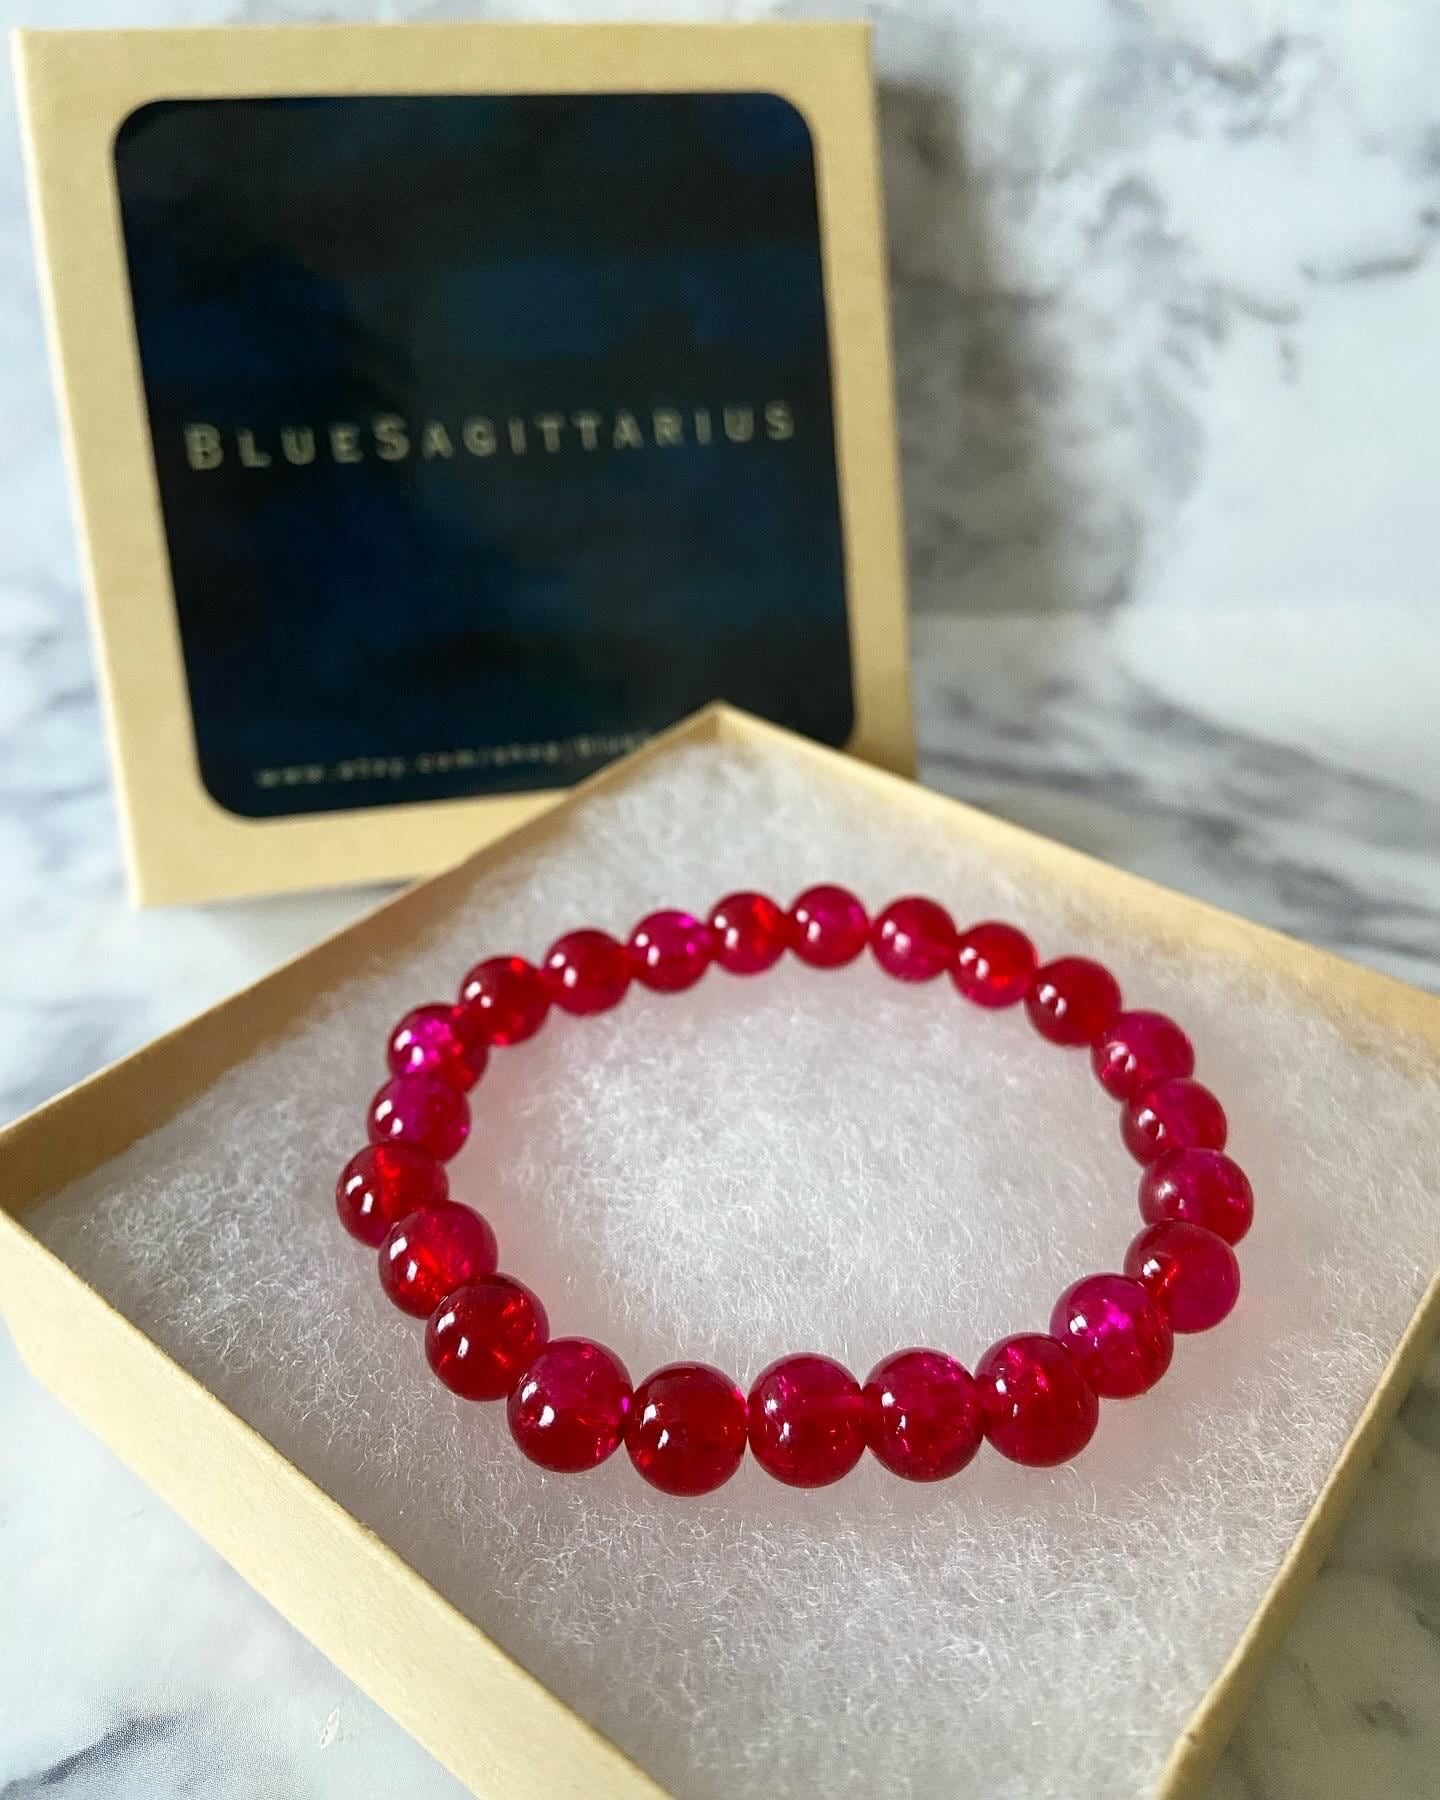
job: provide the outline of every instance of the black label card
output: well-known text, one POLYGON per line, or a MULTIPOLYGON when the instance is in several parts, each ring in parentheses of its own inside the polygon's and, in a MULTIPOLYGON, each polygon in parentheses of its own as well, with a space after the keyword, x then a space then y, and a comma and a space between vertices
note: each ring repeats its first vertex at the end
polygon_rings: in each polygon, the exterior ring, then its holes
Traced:
POLYGON ((708 700, 722 697, 834 745, 851 735, 853 704, 814 161, 809 129, 790 103, 766 94, 366 97, 158 102, 133 113, 116 140, 115 160, 135 320, 201 774, 213 799, 238 815, 269 816, 564 785, 708 700))

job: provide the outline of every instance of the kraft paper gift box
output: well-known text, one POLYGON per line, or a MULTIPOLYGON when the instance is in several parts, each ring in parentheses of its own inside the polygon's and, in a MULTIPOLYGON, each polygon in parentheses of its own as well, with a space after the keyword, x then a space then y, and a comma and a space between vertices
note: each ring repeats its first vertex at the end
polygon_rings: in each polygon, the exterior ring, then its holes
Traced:
MULTIPOLYGON (((760 722, 717 708, 614 765, 546 812, 13 1127, 1 1139, 0 1298, 26 1361, 278 1608, 480 1796, 717 1796, 1196 1794, 1303 1593, 1424 1348, 1437 1314, 1440 1004, 1418 992, 1123 873, 760 722), (498 1407, 466 1406, 424 1367, 418 1326, 384 1304, 370 1261, 333 1217, 334 1174, 358 1143, 389 1023, 499 950, 538 956, 560 931, 588 922, 619 932, 662 903, 702 909, 727 889, 754 885, 786 897, 820 878, 850 882, 872 907, 901 891, 932 892, 961 918, 1010 917, 1049 954, 1090 952, 1115 970, 1130 1004, 1162 1008, 1187 1026, 1257 1193, 1238 1309, 1217 1331, 1178 1341, 1172 1370, 1149 1396, 1104 1406, 1097 1438, 1073 1465, 1020 1469, 986 1448, 958 1478, 931 1488, 898 1483, 868 1458, 840 1485, 808 1494, 781 1488, 750 1463, 715 1496, 683 1503, 645 1488, 622 1452, 586 1478, 548 1476, 519 1458, 498 1407)), ((1085 1054, 1044 1045, 1019 1009, 982 1015, 947 982, 907 988, 865 960, 828 974, 788 961, 750 981, 715 970, 684 996, 633 993, 610 1015, 551 1019, 531 1043, 492 1054, 452 1185, 495 1224, 504 1266, 543 1295, 554 1332, 597 1335, 640 1373, 682 1355, 715 1362, 745 1382, 777 1353, 812 1347, 863 1371, 899 1344, 932 1342, 971 1363, 1000 1334, 1046 1326, 1052 1299, 1075 1275, 1117 1265, 1138 1225, 1133 1164, 1085 1054)))

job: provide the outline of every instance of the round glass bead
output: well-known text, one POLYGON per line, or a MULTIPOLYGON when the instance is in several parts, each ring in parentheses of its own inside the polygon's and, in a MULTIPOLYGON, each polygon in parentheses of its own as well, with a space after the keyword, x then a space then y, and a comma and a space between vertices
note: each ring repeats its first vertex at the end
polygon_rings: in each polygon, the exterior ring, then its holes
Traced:
POLYGON ((496 1238, 487 1221, 471 1209, 452 1201, 412 1213, 391 1228, 379 1251, 379 1275, 384 1292, 399 1309, 417 1317, 428 1317, 450 1293, 463 1284, 494 1273, 498 1259, 496 1238))
POLYGON ((707 1494, 729 1481, 741 1464, 747 1440, 747 1408, 745 1395, 727 1376, 707 1364, 683 1362, 662 1367, 645 1379, 635 1391, 625 1435, 627 1451, 637 1471, 650 1484, 666 1494, 689 1497, 707 1494))
POLYGON ((878 916, 872 927, 870 941, 875 960, 885 972, 902 981, 922 983, 934 979, 951 967, 955 952, 956 934, 953 920, 945 908, 929 898, 914 896, 897 899, 878 916))
POLYGON ((810 888, 796 898, 789 911, 793 946, 797 956, 809 966, 825 969, 841 967, 855 960, 865 948, 869 934, 869 921, 863 905, 854 894, 839 886, 824 884, 810 888))
POLYGON ((465 1143, 471 1122, 466 1096, 450 1083, 432 1075, 395 1076, 378 1090, 372 1100, 368 1117, 369 1136, 373 1143, 403 1142, 428 1152, 442 1162, 451 1159, 465 1143))
POLYGON ((1069 1047, 1091 1045, 1120 1010, 1121 994, 1114 977, 1099 964, 1082 957, 1063 957, 1037 969, 1026 999, 1027 1012, 1036 1029, 1050 1042, 1069 1047))
POLYGON ((1090 1388, 1101 1398, 1116 1399, 1132 1397, 1151 1389, 1169 1367, 1173 1351, 1173 1331, 1167 1317, 1137 1280, 1109 1273, 1086 1277, 1072 1285, 1056 1303, 1050 1323, 1051 1334, 1067 1350, 1090 1388))
POLYGON ((487 958, 469 971, 460 989, 459 1000, 472 1033, 495 1045, 512 1045, 527 1040, 537 1032, 545 1020, 550 1002, 550 990, 541 973, 519 956, 487 958))
POLYGON ((387 1050, 387 1063, 393 1075, 433 1075, 464 1091, 476 1085, 487 1063, 487 1048, 467 1026, 463 1008, 439 1002, 417 1007, 400 1019, 391 1035, 387 1050))
POLYGON ((614 1007, 626 995, 631 979, 631 968, 625 947, 606 932, 586 928, 569 933, 554 942, 543 963, 543 973, 554 1003, 570 1014, 580 1016, 593 1015, 614 1007))
POLYGON ((986 1435, 996 1450, 1014 1462, 1037 1467, 1054 1466, 1076 1456, 1089 1442, 1098 1424, 1099 1401, 1068 1352, 1055 1338, 1041 1334, 1021 1334, 1001 1340, 984 1354, 975 1371, 986 1435))
POLYGON ((664 910, 649 915, 636 926, 629 940, 628 953, 633 973, 642 984, 656 992, 673 993, 687 990, 700 980, 713 959, 714 948, 708 925, 685 911, 664 910))
POLYGON ((1247 1234, 1253 1220, 1253 1192, 1248 1178, 1237 1164, 1217 1148, 1186 1148, 1167 1151, 1145 1169, 1140 1182, 1139 1205, 1142 1218, 1152 1223, 1173 1220, 1202 1226, 1234 1246, 1247 1234))
POLYGON ((958 934, 952 974, 955 985, 966 999, 990 1010, 1014 1005, 1026 997, 1034 979, 1037 961, 1033 944, 1025 934, 1004 923, 983 920, 958 934))
POLYGON ((632 1403, 632 1387, 626 1367, 611 1350, 591 1340, 576 1337, 553 1340, 538 1353, 508 1396, 507 1418, 511 1435, 524 1456, 542 1467, 560 1473, 580 1473, 594 1468, 606 1460, 621 1444, 632 1403))
POLYGON ((1123 1141, 1131 1153, 1141 1163, 1151 1163, 1170 1150, 1188 1148, 1223 1149, 1227 1136, 1227 1119, 1220 1102, 1206 1087, 1190 1079, 1177 1077, 1156 1082, 1127 1103, 1121 1120, 1123 1141))
POLYGON ((1102 1086, 1113 1098, 1126 1101, 1154 1083, 1168 1077, 1190 1077, 1195 1067, 1194 1047, 1185 1032, 1165 1015, 1149 1011, 1128 1011, 1117 1014, 1095 1040, 1092 1051, 1093 1067, 1102 1086))
POLYGON ((874 1367, 864 1385, 867 1442, 874 1455, 891 1473, 916 1482, 933 1482, 955 1475, 971 1461, 983 1437, 980 1397, 973 1378, 956 1359, 935 1350, 914 1348, 898 1351, 874 1367))
POLYGON ((731 973, 748 974, 763 972, 773 966, 791 942, 790 921, 778 904, 763 894, 745 891, 729 895, 715 906, 708 920, 716 963, 731 973))
POLYGON ((748 1397, 749 1441, 757 1463, 776 1479, 793 1487, 814 1488, 836 1482, 852 1469, 865 1449, 865 1403, 860 1385, 847 1369, 823 1355, 801 1354, 780 1359, 767 1367, 755 1380, 748 1397))
POLYGON ((548 1323, 544 1307, 528 1287, 507 1275, 492 1274, 456 1287, 429 1315, 425 1337, 425 1354, 432 1370, 451 1391, 471 1401, 490 1401, 507 1398, 548 1338, 548 1323))
POLYGON ((336 1186, 336 1205, 339 1216, 349 1234, 371 1248, 378 1248, 391 1226, 414 1211, 443 1203, 448 1198, 448 1180, 442 1166, 431 1154, 402 1142, 367 1145, 347 1162, 336 1186))
POLYGON ((1125 1273, 1141 1283, 1154 1301, 1165 1311, 1175 1332, 1190 1333, 1208 1330, 1227 1317, 1238 1299, 1240 1284, 1239 1264, 1229 1244, 1213 1232, 1189 1223, 1168 1221, 1149 1226, 1132 1241, 1124 1261, 1125 1273))

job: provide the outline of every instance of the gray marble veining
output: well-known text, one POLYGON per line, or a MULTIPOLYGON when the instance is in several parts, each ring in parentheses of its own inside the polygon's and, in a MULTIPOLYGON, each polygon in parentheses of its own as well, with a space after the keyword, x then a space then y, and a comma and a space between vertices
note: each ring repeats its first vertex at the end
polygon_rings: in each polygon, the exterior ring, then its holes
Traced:
MULTIPOLYGON (((925 776, 937 785, 1120 863, 1430 987, 1440 988, 1440 641, 1432 590, 1440 539, 1433 489, 1439 415, 1440 15, 1418 0, 1375 9, 1290 0, 1270 4, 1080 0, 1019 10, 976 0, 917 1, 876 12, 925 776)), ((459 1793, 418 1748, 311 1651, 22 1372, 0 1334, 0 1441, 23 1450, 0 1461, 0 1797, 65 1796, 459 1793)), ((325 895, 152 916, 127 912, 30 264, 13 125, 0 111, 0 347, 9 422, 0 436, 0 1110, 9 1117, 153 1035, 369 904, 373 894, 325 895)), ((1389 1437, 1350 1522, 1215 1779, 1213 1800, 1322 1800, 1435 1794, 1440 1766, 1440 1360, 1434 1358, 1389 1437)), ((353 16, 473 17, 465 4, 334 7, 203 0, 0 1, 0 23, 153 23, 353 16)), ((689 0, 693 17, 733 11, 689 0)))

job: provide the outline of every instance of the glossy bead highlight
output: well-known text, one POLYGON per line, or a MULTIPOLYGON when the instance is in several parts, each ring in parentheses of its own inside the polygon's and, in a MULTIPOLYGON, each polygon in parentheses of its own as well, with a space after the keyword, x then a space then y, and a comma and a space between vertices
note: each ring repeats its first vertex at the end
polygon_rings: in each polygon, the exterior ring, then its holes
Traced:
POLYGON ((1034 1467, 1052 1467, 1079 1455, 1093 1435, 1099 1419, 1099 1400, 1064 1347, 1055 1338, 1041 1334, 1020 1334, 1000 1341, 983 1355, 974 1373, 980 1396, 985 1433, 995 1449, 1012 1461, 1034 1467))
POLYGON ((713 1491, 729 1480, 740 1466, 747 1441, 747 1401, 741 1390, 722 1372, 706 1364, 682 1361, 654 1371, 635 1391, 624 1441, 634 1467, 649 1484, 668 1494, 693 1498, 713 1491))
POLYGON ((498 1259, 496 1238, 487 1221, 471 1208, 452 1202, 414 1212, 391 1228, 379 1251, 379 1275, 384 1292, 399 1309, 417 1317, 427 1318, 451 1292, 463 1284, 494 1273, 498 1259))
POLYGON ((550 991, 541 973, 519 956, 505 956, 486 959, 471 969, 461 986, 459 1000, 471 1032, 491 1043, 504 1046, 523 1042, 540 1030, 550 1005, 550 991))
POLYGON ((1253 1195, 1251 1184, 1241 1168, 1219 1149, 1187 1148, 1165 1152, 1142 1173, 1139 1194, 1139 1209, 1146 1222, 1179 1221, 1197 1225, 1214 1232, 1233 1247, 1247 1234, 1253 1220, 1253 1195))
POLYGON ((748 975, 766 971, 778 961, 791 942, 790 920, 775 901, 757 892, 743 891, 727 896, 715 906, 708 919, 716 963, 730 973, 748 975))
POLYGON ((465 1092, 474 1086, 485 1069, 488 1054, 484 1042, 468 1029, 463 1008, 445 1003, 432 1003, 414 1009, 398 1021, 387 1046, 387 1063, 393 1075, 432 1075, 465 1092))
POLYGON ((713 942, 708 926, 692 915, 683 911, 665 910, 650 914, 635 927, 629 941, 628 955, 635 978, 652 991, 674 994, 692 987, 701 979, 713 959, 713 942))
POLYGON ((553 1003, 571 1015, 590 1016, 613 1008, 627 994, 631 979, 631 965, 625 947, 606 932, 587 928, 565 934, 552 945, 541 966, 553 1003))
POLYGON ((582 1473, 597 1467, 612 1455, 623 1439, 632 1403, 632 1384, 624 1363, 607 1347, 582 1337, 555 1339, 537 1354, 511 1393, 506 1407, 510 1433, 522 1453, 537 1465, 558 1473, 582 1473))
POLYGON ((1026 999, 1027 1012, 1034 1026, 1048 1041, 1066 1047, 1091 1046, 1120 1010, 1121 994, 1114 977, 1101 965, 1083 957, 1064 957, 1038 968, 1026 999))
POLYGON ((999 1009, 1019 1003, 1029 993, 1038 964, 1032 940, 1014 927, 995 921, 981 921, 958 934, 952 976, 957 989, 968 1001, 987 1009, 999 1009))
POLYGON ((506 1275, 492 1274, 454 1288, 429 1315, 425 1337, 425 1353, 430 1367, 444 1385, 463 1398, 478 1402, 507 1398, 548 1338, 548 1321, 542 1304, 527 1286, 506 1275))
POLYGON ((899 980, 916 983, 932 981, 951 967, 955 953, 956 933, 951 915, 934 900, 911 895, 894 901, 874 921, 869 939, 876 962, 886 973, 899 980))
POLYGON ((431 1154, 403 1142, 367 1145, 347 1162, 336 1186, 336 1208, 344 1228, 361 1243, 377 1249, 393 1224, 416 1210, 441 1204, 448 1198, 448 1182, 444 1168, 431 1154))
POLYGON ((1163 1014, 1149 1011, 1130 1011, 1117 1014, 1095 1040, 1092 1051, 1093 1067, 1102 1087, 1114 1098, 1126 1101, 1157 1081, 1172 1077, 1189 1077, 1194 1071, 1195 1059, 1192 1041, 1175 1022, 1163 1014))
POLYGON ((1226 1115, 1218 1099, 1205 1086, 1186 1078, 1172 1078, 1152 1084, 1127 1104, 1121 1120, 1123 1142, 1134 1157, 1142 1163, 1151 1163, 1170 1150, 1192 1148, 1224 1149, 1228 1131, 1226 1115))
POLYGON ((1167 1221, 1147 1227, 1133 1240, 1124 1260, 1125 1273, 1140 1282, 1169 1318, 1175 1332, 1194 1333, 1214 1328, 1234 1309, 1240 1290, 1239 1266, 1232 1248, 1215 1233, 1188 1223, 1167 1221))
POLYGON ((1066 1348, 1088 1385, 1100 1398, 1121 1399, 1143 1394, 1157 1383, 1169 1367, 1173 1352, 1173 1330, 1166 1315, 1137 1280, 1114 1274, 1096 1274, 1074 1283, 1058 1300, 1050 1320, 1051 1335, 1066 1348))
POLYGON ((910 1481, 933 1482, 954 1476, 972 1460, 983 1437, 980 1396, 973 1378, 956 1359, 935 1350, 913 1348, 896 1352, 874 1367, 864 1385, 867 1442, 873 1454, 891 1472, 910 1481))
POLYGON ((788 912, 796 957, 810 966, 823 969, 837 968, 853 962, 865 948, 869 934, 869 919, 858 897, 843 888, 829 883, 809 888, 796 898, 788 912))
POLYGON ((442 1162, 451 1159, 465 1143, 470 1127, 470 1114, 465 1095, 450 1083, 431 1075, 398 1076, 383 1085, 373 1097, 368 1116, 368 1132, 372 1143, 402 1142, 427 1152, 442 1162))
POLYGON ((755 1379, 748 1397, 749 1439, 753 1455, 762 1468, 784 1484, 801 1488, 823 1487, 839 1480, 852 1469, 865 1449, 865 1403, 860 1385, 845 1367, 824 1356, 801 1353, 774 1361, 755 1379))

